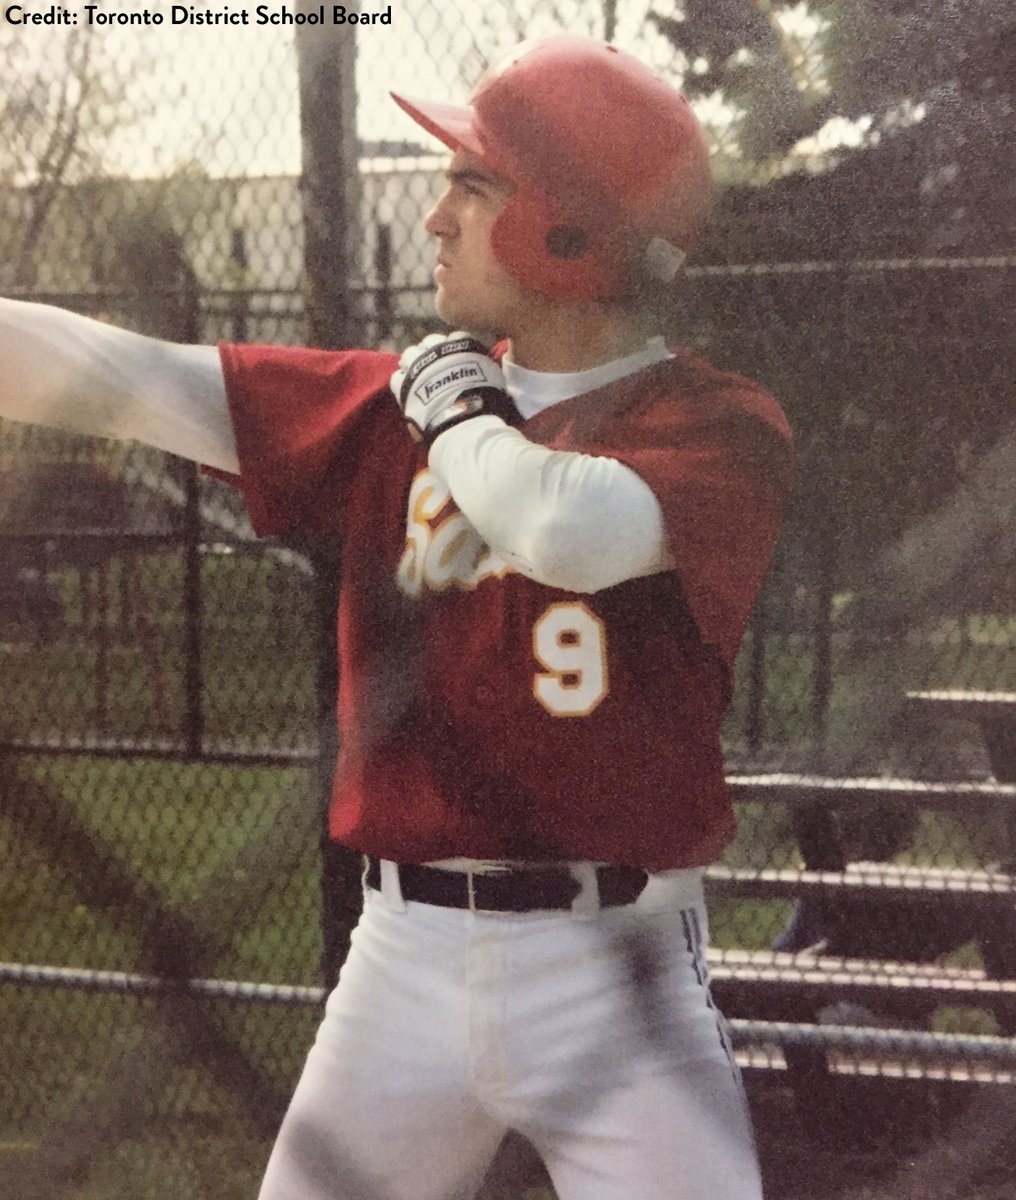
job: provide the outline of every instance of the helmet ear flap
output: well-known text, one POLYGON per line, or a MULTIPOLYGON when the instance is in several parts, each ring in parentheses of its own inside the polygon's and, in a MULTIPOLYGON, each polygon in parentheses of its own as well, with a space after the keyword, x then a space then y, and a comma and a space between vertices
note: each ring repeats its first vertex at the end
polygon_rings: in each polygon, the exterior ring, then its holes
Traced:
POLYGON ((593 232, 575 222, 570 222, 554 215, 540 198, 527 189, 519 188, 496 217, 491 234, 492 250, 498 262, 514 279, 525 287, 552 298, 563 299, 601 299, 617 293, 620 274, 610 266, 610 255, 593 232))
POLYGON ((680 93, 644 65, 613 46, 565 34, 523 46, 484 77, 468 108, 395 97, 411 117, 454 149, 468 149, 518 188, 495 221, 491 247, 499 263, 522 286, 552 298, 597 300, 641 294, 643 288, 671 282, 698 238, 709 208, 710 177, 709 150, 696 116, 680 93))
POLYGON ((550 227, 544 240, 547 253, 554 259, 567 262, 581 258, 589 250, 589 235, 580 225, 563 223, 550 227))

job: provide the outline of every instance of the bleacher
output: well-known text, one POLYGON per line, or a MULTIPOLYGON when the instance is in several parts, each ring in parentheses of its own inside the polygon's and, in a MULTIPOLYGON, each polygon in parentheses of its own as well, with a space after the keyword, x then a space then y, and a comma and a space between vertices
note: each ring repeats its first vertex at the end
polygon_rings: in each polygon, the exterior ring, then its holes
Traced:
POLYGON ((803 1103, 815 1103, 814 1080, 833 1074, 900 1076, 1011 1083, 1016 1075, 1016 848, 1010 839, 998 845, 997 862, 983 868, 891 861, 848 861, 837 837, 835 814, 858 809, 935 809, 1016 829, 1016 693, 953 690, 908 692, 905 710, 929 721, 964 719, 979 729, 990 768, 990 777, 949 781, 902 778, 838 778, 791 774, 731 775, 735 802, 790 805, 802 868, 713 866, 707 873, 710 897, 794 901, 824 936, 811 940, 804 929, 795 950, 714 950, 711 965, 714 994, 730 1022, 744 1064, 787 1069, 803 1103), (982 1031, 964 1032, 935 1028, 935 1017, 944 1010, 961 1010, 982 1031), (960 965, 938 945, 930 925, 956 943, 971 943, 976 952, 960 965))

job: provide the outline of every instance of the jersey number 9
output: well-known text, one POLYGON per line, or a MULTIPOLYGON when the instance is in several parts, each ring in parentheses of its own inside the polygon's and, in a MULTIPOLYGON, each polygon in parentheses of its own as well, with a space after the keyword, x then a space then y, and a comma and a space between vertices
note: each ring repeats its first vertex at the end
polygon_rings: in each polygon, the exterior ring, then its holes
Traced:
POLYGON ((580 601, 551 605, 533 626, 533 651, 536 659, 545 670, 536 674, 533 683, 533 692, 536 699, 551 715, 559 717, 585 716, 591 714, 606 696, 609 690, 605 631, 602 621, 580 601))

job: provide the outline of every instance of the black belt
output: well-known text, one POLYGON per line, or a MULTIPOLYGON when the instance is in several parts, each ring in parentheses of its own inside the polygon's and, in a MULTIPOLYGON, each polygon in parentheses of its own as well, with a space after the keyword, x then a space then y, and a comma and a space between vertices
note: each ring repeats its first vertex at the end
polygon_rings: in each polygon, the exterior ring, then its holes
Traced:
MULTIPOLYGON (((398 864, 400 890, 403 899, 444 907, 496 912, 527 912, 543 910, 569 910, 583 887, 567 866, 492 866, 480 871, 454 871, 414 864, 398 864)), ((595 868, 600 907, 611 907, 633 903, 643 891, 648 879, 647 871, 638 868, 612 865, 595 868)), ((381 860, 369 857, 364 880, 367 886, 377 891, 381 888, 381 860)))

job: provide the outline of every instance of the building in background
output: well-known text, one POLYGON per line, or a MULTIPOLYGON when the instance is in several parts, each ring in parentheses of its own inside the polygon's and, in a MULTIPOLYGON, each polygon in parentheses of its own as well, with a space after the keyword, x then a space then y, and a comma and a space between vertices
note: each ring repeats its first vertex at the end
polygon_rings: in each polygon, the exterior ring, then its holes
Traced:
MULTIPOLYGON (((180 341, 238 340, 295 343, 302 340, 304 247, 300 179, 296 176, 212 177, 196 172, 183 171, 158 179, 98 179, 60 187, 49 208, 45 231, 15 280, 13 268, 0 265, 0 285, 8 295, 23 294, 60 304, 152 334, 180 341)), ((434 320, 431 306, 433 251, 422 229, 422 218, 440 190, 445 157, 397 153, 365 154, 361 161, 359 225, 347 233, 353 267, 349 280, 364 345, 394 345, 434 320)), ((0 240, 14 243, 34 200, 30 189, 10 188, 0 194, 0 240)), ((365 147, 399 151, 400 146, 365 147)))

